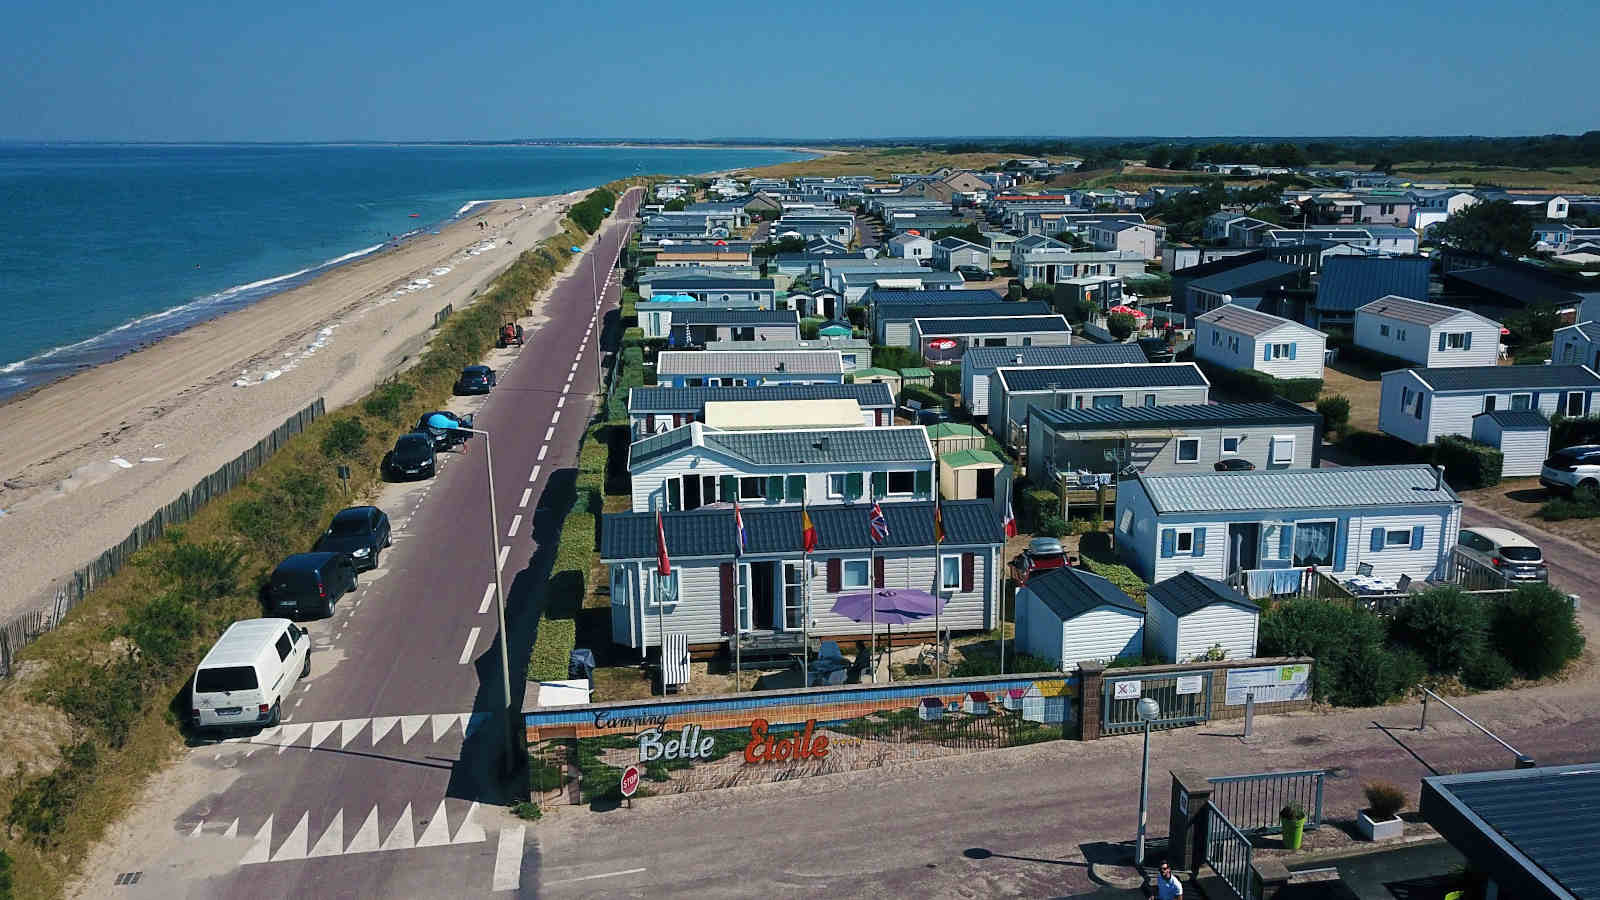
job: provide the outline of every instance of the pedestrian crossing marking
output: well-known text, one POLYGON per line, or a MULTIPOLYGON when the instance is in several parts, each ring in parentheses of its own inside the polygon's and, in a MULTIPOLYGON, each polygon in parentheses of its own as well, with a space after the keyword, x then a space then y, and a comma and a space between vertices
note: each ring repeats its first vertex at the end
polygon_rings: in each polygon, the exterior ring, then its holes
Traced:
POLYGON ((373 744, 378 743, 395 725, 398 721, 398 717, 374 717, 372 720, 372 738, 373 744))
POLYGON ((341 855, 344 849, 342 822, 343 809, 335 812, 334 817, 321 837, 308 854, 308 858, 316 858, 341 855))
POLYGON ((377 809, 375 805, 344 852, 349 854, 379 851, 377 809))
POLYGON ((235 818, 223 834, 224 838, 235 839, 238 835, 239 820, 235 818))
POLYGON ((401 716, 401 743, 407 743, 428 720, 429 716, 425 715, 401 716))
POLYGON ((431 717, 432 729, 432 739, 437 742, 459 720, 459 714, 436 714, 431 717))
POLYGON ((366 719, 349 719, 341 721, 341 731, 340 748, 342 749, 348 745, 360 732, 369 720, 366 719))
POLYGON ((415 847, 441 846, 450 843, 450 835, 447 818, 445 801, 441 800, 439 804, 422 835, 416 840, 415 847))
MULTIPOLYGON (((243 866, 368 853, 484 843, 489 839, 485 828, 478 820, 481 805, 475 801, 469 805, 452 837, 446 800, 441 800, 418 837, 413 804, 407 803, 386 838, 380 840, 380 825, 377 805, 372 807, 349 842, 345 844, 344 809, 335 810, 312 844, 313 827, 309 811, 304 811, 286 836, 273 834, 275 816, 269 815, 251 839, 251 846, 238 862, 243 866), (275 836, 280 840, 274 853, 275 836)), ((238 838, 239 820, 234 818, 222 836, 238 838)), ((201 834, 202 821, 189 835, 195 838, 201 834)), ((507 843, 508 837, 502 830, 500 840, 507 843)))
POLYGON ((338 729, 341 723, 337 721, 328 721, 326 722, 316 722, 312 723, 310 747, 315 748, 319 746, 338 729))
POLYGON ((492 714, 487 712, 391 716, 295 723, 264 729, 258 734, 227 738, 220 745, 250 745, 247 754, 263 746, 273 747, 279 754, 296 745, 304 749, 333 748, 333 735, 338 734, 338 749, 348 748, 370 726, 370 744, 375 746, 399 726, 399 737, 402 743, 408 743, 426 730, 427 739, 437 742, 447 738, 459 723, 462 739, 471 737, 492 714))
POLYGON ((308 840, 309 812, 305 812, 276 852, 271 858, 273 862, 303 859, 306 857, 308 840))
POLYGON ((270 857, 272 823, 273 817, 269 815, 258 832, 251 847, 240 861, 240 866, 267 862, 270 857))
POLYGON ((412 819, 412 805, 407 803, 397 823, 384 843, 380 846, 380 850, 411 849, 415 844, 414 833, 412 819))
POLYGON ((278 750, 280 754, 309 730, 309 723, 287 725, 283 727, 280 741, 278 743, 278 750))
POLYGON ((479 808, 479 802, 473 802, 464 817, 461 825, 451 843, 458 844, 478 843, 486 840, 485 832, 482 826, 476 822, 476 818, 479 808))

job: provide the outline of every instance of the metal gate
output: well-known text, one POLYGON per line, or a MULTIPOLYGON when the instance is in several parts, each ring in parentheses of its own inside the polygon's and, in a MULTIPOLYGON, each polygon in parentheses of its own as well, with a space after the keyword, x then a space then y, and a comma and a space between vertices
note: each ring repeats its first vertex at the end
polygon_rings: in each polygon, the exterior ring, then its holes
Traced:
POLYGON ((1306 830, 1313 830, 1320 826, 1322 817, 1323 785, 1326 771, 1318 769, 1217 777, 1208 779, 1213 790, 1209 805, 1226 811, 1228 819, 1246 833, 1256 834, 1281 831, 1280 811, 1292 802, 1299 804, 1307 813, 1306 830))
POLYGON ((1154 699, 1160 707, 1160 716, 1151 723, 1151 728, 1160 729, 1191 725, 1208 721, 1211 708, 1212 673, 1209 669, 1190 672, 1116 675, 1114 669, 1109 669, 1103 674, 1101 728, 1103 734, 1120 734, 1142 730, 1144 723, 1138 714, 1138 702, 1145 697, 1154 699))
POLYGON ((1212 804, 1208 809, 1206 837, 1206 862, 1230 888, 1238 900, 1260 900, 1261 892, 1252 864, 1253 850, 1249 838, 1212 804))

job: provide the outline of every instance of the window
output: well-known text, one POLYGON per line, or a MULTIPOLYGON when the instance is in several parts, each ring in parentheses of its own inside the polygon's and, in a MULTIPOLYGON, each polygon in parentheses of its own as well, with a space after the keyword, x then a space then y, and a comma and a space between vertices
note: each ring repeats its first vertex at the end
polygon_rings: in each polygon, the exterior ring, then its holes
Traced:
POLYGON ((841 356, 841 360, 844 367, 849 368, 855 368, 857 364, 857 356, 853 353, 843 353, 841 356))
POLYGON ((1097 395, 1092 398, 1092 405, 1094 409, 1117 408, 1123 407, 1123 399, 1121 395, 1097 395))
POLYGON ((1144 395, 1143 402, 1143 406, 1149 408, 1157 407, 1157 395, 1153 393, 1148 393, 1144 395))
POLYGON ((1408 387, 1402 387, 1401 400, 1401 408, 1405 409, 1410 407, 1414 392, 1408 387))
POLYGON ((279 636, 275 643, 275 649, 281 661, 286 660, 292 650, 292 642, 286 633, 279 636))
POLYGON ((1493 395, 1485 395, 1483 402, 1483 412, 1491 412, 1495 411, 1497 404, 1497 396, 1493 395))
POLYGON ((1570 417, 1581 417, 1583 414, 1584 398, 1584 393, 1580 391, 1568 392, 1566 399, 1566 415, 1570 417))
POLYGON ((841 499, 846 496, 847 480, 847 475, 842 473, 835 473, 827 475, 827 496, 831 499, 841 499))
POLYGON ((959 590, 961 586, 961 561, 959 556, 948 555, 940 557, 940 582, 942 590, 953 591, 959 590))
POLYGON ((1513 410, 1527 410, 1531 408, 1532 402, 1532 395, 1529 393, 1512 394, 1510 408, 1513 410))
POLYGON ((1125 508, 1120 516, 1118 526, 1119 530, 1127 534, 1131 534, 1133 529, 1133 512, 1131 508, 1125 508))
POLYGON ((1199 458, 1199 448, 1200 442, 1198 438, 1185 438, 1177 440, 1176 461, 1180 463, 1188 463, 1197 462, 1199 458))
POLYGON ((1297 522, 1294 531, 1294 548, 1293 563, 1295 567, 1317 566, 1324 567, 1333 565, 1336 522, 1297 522))
POLYGON ((1212 333, 1212 345, 1215 346, 1220 345, 1222 336, 1220 332, 1213 330, 1212 333))
POLYGON ((1271 443, 1271 450, 1270 463, 1277 465, 1293 465, 1295 449, 1295 438, 1291 436, 1273 436, 1271 443))
POLYGON ((1407 330, 1403 328, 1397 329, 1397 339, 1402 342, 1406 341, 1407 337, 1407 330))
POLYGON ((1176 534, 1176 552, 1184 554, 1193 554, 1193 538, 1194 536, 1192 531, 1178 531, 1176 534))
POLYGON ((1241 439, 1236 436, 1231 437, 1223 437, 1221 441, 1221 450, 1224 455, 1233 455, 1238 453, 1241 439))
POLYGON ((1412 541, 1412 533, 1411 529, 1392 529, 1386 529, 1384 545, 1387 547, 1409 547, 1412 541))
POLYGON ((1443 336, 1445 341, 1445 349, 1456 350, 1465 349, 1466 343, 1466 333, 1448 333, 1443 336))
POLYGON ((842 585, 843 589, 864 588, 868 587, 869 571, 869 564, 867 560, 845 560, 842 564, 842 585))
POLYGON ((804 564, 796 562, 787 562, 783 564, 784 576, 784 629, 789 630, 799 630, 805 627, 804 564))
POLYGON ((682 509, 681 492, 680 481, 674 477, 665 481, 666 493, 667 511, 677 511, 682 509))
POLYGON ((1386 324, 1381 324, 1379 327, 1379 336, 1386 337, 1390 336, 1390 326, 1386 324))
POLYGON ((1229 348, 1231 352, 1237 353, 1239 350, 1239 341, 1237 337, 1229 337, 1229 348))
POLYGON ((915 492, 915 471, 890 471, 888 475, 888 495, 909 495, 915 492))
POLYGON ((758 476, 754 477, 741 477, 739 487, 739 497, 744 500, 755 499, 764 499, 766 495, 766 481, 764 477, 758 476))

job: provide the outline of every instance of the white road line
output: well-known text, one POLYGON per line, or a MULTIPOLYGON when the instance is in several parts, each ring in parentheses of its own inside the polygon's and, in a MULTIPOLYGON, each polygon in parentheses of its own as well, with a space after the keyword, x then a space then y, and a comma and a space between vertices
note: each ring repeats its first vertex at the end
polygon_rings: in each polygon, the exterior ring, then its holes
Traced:
POLYGON ((542 461, 546 456, 548 452, 548 445, 542 445, 538 454, 536 458, 542 461))
POLYGON ((557 408, 559 409, 564 406, 565 399, 565 395, 558 398, 557 408))
POLYGON ((552 417, 552 423, 558 422, 561 414, 559 410, 553 412, 552 417))
POLYGON ((640 873, 647 870, 642 867, 612 872, 543 882, 544 887, 603 879, 640 873))
POLYGON ((578 366, 578 362, 576 361, 575 361, 572 366, 570 371, 575 372, 578 366))
POLYGON ((458 664, 465 665, 470 661, 481 630, 481 627, 473 627, 470 631, 465 645, 458 661, 458 664))
POLYGON ((515 890, 520 886, 521 868, 525 842, 526 826, 518 825, 500 830, 492 883, 492 891, 502 891, 515 890))
POLYGON ((569 379, 569 383, 564 386, 562 390, 562 396, 566 395, 571 389, 570 378, 569 379))
POLYGON ((509 544, 500 548, 497 564, 497 569, 503 569, 505 562, 510 550, 509 544))
POLYGON ((508 530, 507 537, 515 537, 520 527, 523 518, 521 514, 515 514, 508 530))
POLYGON ((481 603, 478 609, 478 614, 482 614, 486 613, 494 596, 495 588, 495 583, 490 583, 486 585, 481 603))
POLYGON ((536 465, 531 469, 528 481, 533 482, 537 481, 540 472, 541 466, 536 465))
POLYGON ((569 384, 572 382, 575 376, 575 368, 574 371, 569 373, 566 380, 569 384))
POLYGON ((544 439, 545 442, 548 442, 552 440, 555 432, 555 428, 553 425, 549 427, 548 426, 546 435, 544 439))
POLYGON ((518 506, 524 508, 528 505, 531 497, 532 491, 531 487, 525 489, 519 501, 518 506))

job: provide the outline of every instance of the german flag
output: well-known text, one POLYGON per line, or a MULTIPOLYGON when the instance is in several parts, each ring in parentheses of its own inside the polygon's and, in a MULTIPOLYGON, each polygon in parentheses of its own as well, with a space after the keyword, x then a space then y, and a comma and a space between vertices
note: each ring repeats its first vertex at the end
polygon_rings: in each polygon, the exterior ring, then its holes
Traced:
POLYGON ((936 499, 933 522, 934 541, 936 545, 941 544, 945 538, 945 534, 942 522, 942 508, 936 499))

